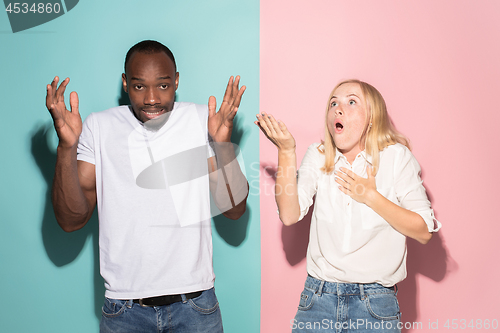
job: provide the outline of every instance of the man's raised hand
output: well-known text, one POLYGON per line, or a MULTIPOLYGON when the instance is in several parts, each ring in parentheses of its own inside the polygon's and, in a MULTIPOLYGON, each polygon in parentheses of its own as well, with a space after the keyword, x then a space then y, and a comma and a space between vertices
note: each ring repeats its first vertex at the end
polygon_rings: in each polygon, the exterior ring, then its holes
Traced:
POLYGON ((59 146, 63 148, 70 148, 75 147, 78 142, 79 137, 82 131, 82 122, 78 108, 79 104, 77 92, 72 92, 70 95, 70 105, 71 111, 67 110, 64 100, 64 92, 69 82, 69 78, 67 78, 57 87, 60 78, 56 76, 52 82, 53 83, 47 85, 46 106, 50 113, 53 119, 55 129, 59 139, 59 146))
POLYGON ((216 99, 214 96, 210 96, 208 104, 209 111, 208 122, 208 132, 215 142, 230 142, 233 125, 233 121, 241 101, 242 96, 246 88, 245 86, 239 87, 240 76, 235 77, 231 76, 228 83, 224 96, 223 101, 218 112, 216 112, 216 99))

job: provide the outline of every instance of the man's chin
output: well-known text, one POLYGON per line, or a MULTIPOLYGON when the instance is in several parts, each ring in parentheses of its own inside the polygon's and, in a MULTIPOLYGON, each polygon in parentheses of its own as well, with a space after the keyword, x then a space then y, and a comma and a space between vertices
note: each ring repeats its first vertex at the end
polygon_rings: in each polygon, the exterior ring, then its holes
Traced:
POLYGON ((171 111, 162 114, 152 119, 147 119, 143 120, 144 126, 147 129, 153 131, 157 131, 167 122, 169 117, 170 117, 171 111))

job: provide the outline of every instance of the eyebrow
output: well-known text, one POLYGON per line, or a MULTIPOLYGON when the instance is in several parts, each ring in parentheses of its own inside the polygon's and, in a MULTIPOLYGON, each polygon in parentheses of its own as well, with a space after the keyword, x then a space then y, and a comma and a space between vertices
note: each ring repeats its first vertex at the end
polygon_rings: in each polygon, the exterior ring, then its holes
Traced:
MULTIPOLYGON (((354 96, 358 98, 360 97, 353 93, 348 95, 345 97, 349 97, 354 96)), ((337 96, 332 96, 331 99, 338 98, 337 96)))
MULTIPOLYGON (((158 77, 157 80, 167 80, 172 78, 169 76, 165 76, 163 77, 158 77)), ((133 77, 129 80, 145 81, 144 79, 136 77, 133 77)))

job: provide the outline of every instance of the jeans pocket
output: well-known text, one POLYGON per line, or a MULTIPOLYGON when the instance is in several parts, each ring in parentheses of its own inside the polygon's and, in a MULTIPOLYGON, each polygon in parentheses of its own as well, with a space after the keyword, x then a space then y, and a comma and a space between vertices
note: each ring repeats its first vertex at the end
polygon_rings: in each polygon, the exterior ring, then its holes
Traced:
POLYGON ((301 292, 300 300, 298 308, 298 310, 305 311, 309 310, 312 307, 317 296, 313 290, 306 288, 305 287, 302 293, 301 292))
POLYGON ((219 308, 219 304, 217 298, 215 294, 214 288, 210 289, 202 292, 203 293, 199 296, 188 300, 188 302, 193 309, 203 314, 210 314, 214 312, 219 308))
POLYGON ((125 312, 125 310, 127 306, 128 300, 121 300, 105 298, 104 304, 102 308, 102 315, 109 318, 113 318, 118 316, 125 312))
POLYGON ((381 293, 379 294, 368 294, 365 300, 366 306, 370 314, 375 318, 381 320, 392 320, 399 319, 400 311, 398 301, 396 295, 393 293, 381 293))

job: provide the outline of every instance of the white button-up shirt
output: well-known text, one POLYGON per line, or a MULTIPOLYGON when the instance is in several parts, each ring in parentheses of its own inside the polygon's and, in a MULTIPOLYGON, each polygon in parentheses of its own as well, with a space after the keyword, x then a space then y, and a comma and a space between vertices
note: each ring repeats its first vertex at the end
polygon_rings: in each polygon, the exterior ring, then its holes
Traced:
MULTIPOLYGON (((315 143, 308 148, 298 173, 298 194, 301 213, 299 220, 306 215, 315 198, 315 203, 311 223, 310 237, 307 254, 307 271, 313 277, 332 282, 359 283, 377 283, 390 287, 406 278, 406 237, 397 231, 392 226, 366 205, 359 203, 340 191, 336 182, 334 173, 326 174, 319 170, 324 166, 325 156, 317 150, 323 148, 321 144, 315 143)), ((377 191, 391 201, 404 208, 419 214, 425 222, 430 232, 438 231, 441 225, 435 218, 420 177, 420 166, 408 148, 400 144, 394 144, 380 152, 380 163, 376 178, 377 191)), ((344 166, 359 176, 367 178, 367 166, 371 164, 371 157, 364 152, 359 153, 351 165, 343 154, 337 150, 335 158, 335 171, 344 166)))

